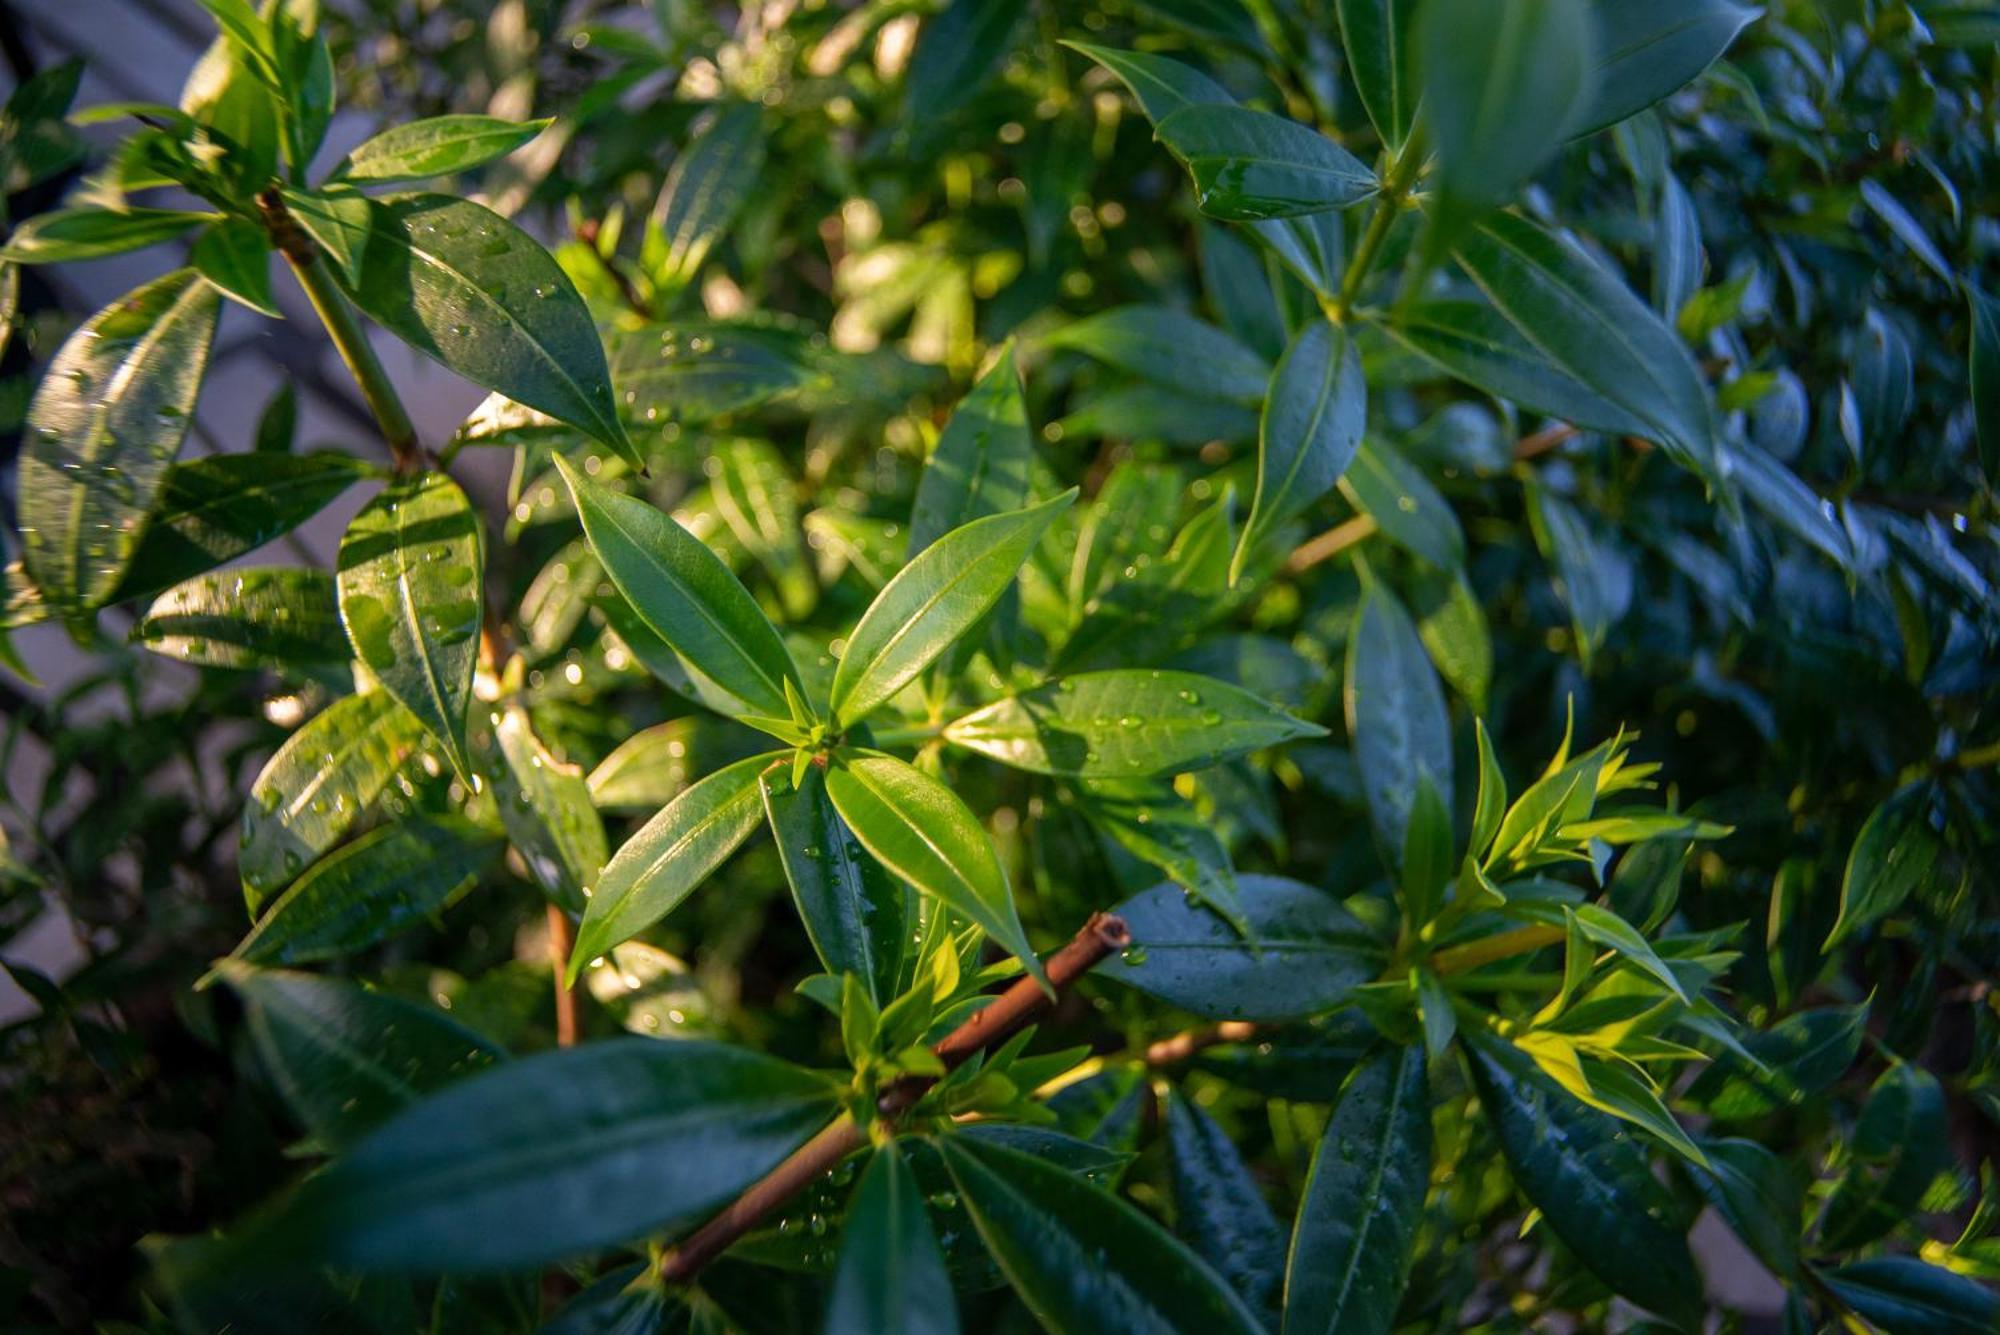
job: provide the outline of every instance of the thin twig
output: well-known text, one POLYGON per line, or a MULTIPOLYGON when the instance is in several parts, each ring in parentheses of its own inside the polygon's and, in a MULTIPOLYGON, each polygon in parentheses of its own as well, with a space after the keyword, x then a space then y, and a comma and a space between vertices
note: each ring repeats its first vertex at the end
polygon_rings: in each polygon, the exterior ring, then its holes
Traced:
POLYGON ((1285 562, 1287 573, 1297 574, 1331 559, 1375 534, 1380 527, 1370 515, 1360 514, 1308 540, 1293 550, 1285 562))
POLYGON ((1148 1066, 1157 1068, 1178 1063, 1212 1046, 1250 1040, 1257 1032, 1256 1024, 1246 1021, 1226 1021, 1188 1030, 1151 1044, 1145 1049, 1144 1060, 1148 1066))
POLYGON ((564 984, 574 943, 574 933, 567 912, 552 901, 547 907, 550 958, 554 972, 556 1039, 558 1048, 576 1046, 580 1036, 580 1011, 578 995, 575 989, 564 984))

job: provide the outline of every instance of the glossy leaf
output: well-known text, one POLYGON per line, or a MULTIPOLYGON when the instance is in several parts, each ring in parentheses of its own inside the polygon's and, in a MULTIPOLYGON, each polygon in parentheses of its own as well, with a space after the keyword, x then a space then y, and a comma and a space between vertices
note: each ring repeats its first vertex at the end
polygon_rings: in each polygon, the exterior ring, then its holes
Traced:
POLYGON ((581 912, 583 888, 595 883, 608 855, 606 835, 580 767, 560 762, 537 736, 527 711, 516 705, 503 711, 493 731, 505 768, 491 775, 495 801, 513 846, 543 890, 567 908, 581 912))
POLYGON ((857 1188, 842 1237, 840 1260, 827 1300, 826 1329, 829 1335, 955 1335, 959 1328, 955 1295, 918 1185, 896 1144, 889 1142, 874 1152, 857 1188))
POLYGON ((1155 1330, 1215 1333, 1260 1331, 1260 1323, 1243 1301, 1209 1267, 1157 1225, 1117 1197, 1033 1155, 953 1135, 936 1142, 975 1226, 1026 1306, 1046 1328, 1061 1331, 1155 1330))
POLYGON ((642 264, 669 294, 685 286, 700 269, 711 249, 724 235, 755 190, 765 158, 765 139, 758 107, 738 104, 719 107, 712 121, 677 154, 653 211, 642 264))
POLYGON ((58 350, 29 405, 19 467, 19 521, 25 564, 43 595, 61 609, 86 609, 104 602, 118 586, 140 542, 143 525, 187 432, 206 367, 220 306, 215 289, 189 270, 178 270, 126 295, 88 320, 58 350))
POLYGON ((472 773, 464 742, 482 618, 484 551, 478 518, 460 488, 443 473, 426 473, 394 481, 353 519, 342 539, 338 559, 339 609, 356 656, 437 739, 462 777, 472 773))
POLYGON ((837 813, 864 849, 889 871, 969 919, 1040 978, 1042 969, 1022 929, 1005 872, 988 833, 961 799, 946 785, 893 756, 871 751, 844 752, 826 771, 826 790, 837 813))
POLYGON ((385 690, 338 698, 296 731, 262 768, 245 805, 237 863, 249 912, 255 918, 272 896, 339 842, 375 801, 389 781, 415 756, 428 735, 416 718, 385 690))
POLYGON ((202 234, 190 251, 190 263, 213 287, 252 310, 273 318, 281 316, 273 299, 270 277, 271 253, 268 237, 261 225, 233 217, 214 224, 202 234))
POLYGON ((779 758, 775 753, 753 756, 708 775, 675 797, 618 849, 589 889, 589 898, 570 959, 569 978, 573 984, 583 965, 662 919, 699 886, 764 820, 758 777, 779 758))
POLYGON ((1218 914, 1190 902, 1179 886, 1166 882, 1124 902, 1114 911, 1126 921, 1133 947, 1098 967, 1104 974, 1170 1004, 1215 1019, 1277 1021, 1332 1011, 1345 1002, 1351 989, 1377 975, 1382 965, 1381 946, 1332 893, 1281 877, 1241 874, 1236 877, 1238 900, 1249 931, 1240 933, 1218 914))
POLYGON ((1595 93, 1571 132, 1582 134, 1616 123, 1667 97, 1699 76, 1729 47, 1739 32, 1759 15, 1760 10, 1728 0, 1589 0, 1590 18, 1595 31, 1595 93))
POLYGON ((1228 850, 1212 824, 1165 781, 1098 780, 1082 783, 1076 800, 1093 828, 1142 862, 1154 867, 1201 903, 1222 916, 1246 936, 1250 930, 1239 901, 1236 880, 1228 850))
POLYGON ((851 974, 865 981, 878 1006, 893 1000, 903 964, 907 931, 904 887, 862 850, 828 797, 825 771, 809 765, 796 788, 780 773, 766 773, 761 779, 763 801, 800 917, 824 967, 831 974, 851 974))
POLYGON ((297 964, 352 955, 435 916, 467 893, 499 853, 499 841, 485 831, 455 818, 388 825, 373 831, 310 867, 271 907, 233 954, 240 959, 257 964, 297 964))
POLYGON ((818 583, 806 557, 793 480, 781 454, 765 441, 737 438, 718 445, 712 455, 714 472, 709 493, 730 531, 766 571, 788 616, 800 619, 810 615, 819 597, 818 583))
POLYGON ((704 422, 794 395, 820 381, 803 337, 790 331, 689 321, 612 331, 607 337, 613 378, 624 396, 626 419, 647 424, 704 422))
POLYGON ((1335 0, 1341 40, 1349 70, 1366 111, 1385 145, 1392 150, 1400 148, 1411 129, 1419 97, 1415 34, 1418 0, 1335 0))
POLYGON ((1258 542, 1309 507, 1338 482, 1359 449, 1367 415, 1367 390, 1359 355, 1346 332, 1326 320, 1310 321, 1292 340, 1273 373, 1260 421, 1257 481, 1251 512, 1231 562, 1231 583, 1237 580, 1258 542))
POLYGON ((1171 1091, 1166 1101, 1165 1116, 1177 1232, 1255 1310, 1264 1311, 1272 1306, 1283 1277, 1286 1234, 1261 1195, 1257 1182, 1227 1133, 1197 1104, 1171 1091))
POLYGON ((1177 110, 1194 105, 1235 105, 1228 91, 1201 72, 1181 62, 1144 51, 1120 50, 1066 40, 1064 44, 1103 66, 1123 82, 1139 101, 1143 110, 1156 124, 1177 110))
POLYGON ((153 602, 134 631, 135 638, 157 653, 204 666, 230 668, 334 666, 348 661, 349 651, 336 604, 334 582, 324 571, 300 567, 257 567, 220 571, 196 577, 170 589, 153 602))
POLYGON ((1290 1249, 1283 1322, 1284 1334, 1386 1335, 1393 1329, 1429 1185, 1431 1153, 1430 1099, 1423 1048, 1386 1046, 1361 1063, 1349 1077, 1314 1156, 1290 1249))
POLYGON ((558 455, 557 464, 575 502, 590 545, 640 620, 716 687, 742 704, 739 712, 781 717, 787 714, 784 682, 799 683, 797 671, 781 639, 747 591, 716 555, 673 520, 646 503, 589 480, 558 455))
POLYGON ((1919 785, 1901 790, 1875 808, 1864 823, 1850 851, 1842 880, 1839 917, 1824 946, 1828 950, 1894 912, 1929 878, 1944 849, 1930 825, 1931 794, 1927 786, 1919 785))
POLYGON ((1685 466, 1707 477, 1715 473, 1715 447, 1707 394, 1691 357, 1676 335, 1615 277, 1572 240, 1513 214, 1496 214, 1460 243, 1457 257, 1493 303, 1521 333, 1573 379, 1647 425, 1645 432, 1685 466))
POLYGON ((244 1003, 246 1020, 261 1061, 288 1104, 321 1145, 335 1152, 350 1147, 365 1133, 430 1092, 504 1061, 505 1054, 488 1040, 431 1006, 409 1002, 344 980, 284 970, 254 968, 236 959, 218 965, 218 975, 244 1003))
POLYGON ((1028 502, 1033 449, 1026 404, 1011 344, 1007 344, 955 410, 925 464, 911 512, 908 552, 913 558, 949 532, 976 519, 1020 509, 1028 502))
POLYGON ((1650 1171, 1641 1143, 1620 1129, 1618 1121, 1571 1098, 1513 1045, 1482 1040, 1471 1047, 1471 1062, 1485 1113, 1490 1117, 1515 1182, 1550 1227, 1588 1267, 1617 1292, 1648 1309, 1693 1327, 1703 1290, 1692 1261, 1678 1204, 1650 1171))
POLYGON ((1349 636, 1344 701, 1348 730, 1368 803, 1370 819, 1380 847, 1400 853, 1405 844, 1411 808, 1419 778, 1427 779, 1448 811, 1451 807, 1452 761, 1449 721, 1440 684, 1407 613, 1388 591, 1378 586, 1368 591, 1349 636))
POLYGON ((1363 513, 1374 519, 1386 537, 1441 572, 1457 572, 1465 561, 1465 539, 1454 510, 1421 470, 1394 448, 1378 440, 1363 440, 1340 483, 1343 494, 1363 513))
POLYGON ((368 233, 346 243, 362 257, 350 294, 365 313, 415 348, 470 381, 571 424, 635 462, 640 461, 618 417, 603 347, 588 311, 570 279, 538 243, 507 220, 470 201, 432 194, 416 194, 374 203, 368 214, 368 233))
POLYGON ((829 704, 834 717, 842 726, 854 724, 888 701, 979 622, 1014 582, 1017 571, 1053 520, 1075 500, 1073 490, 1037 506, 975 520, 948 533, 921 552, 878 594, 848 637, 833 679, 829 704))
POLYGON ((1801 1104, 1834 1083, 1851 1066, 1865 1036, 1868 1007, 1858 1005, 1850 1007, 1821 1007, 1799 1011, 1741 1041, 1742 1054, 1728 1049, 1688 1087, 1689 1098, 1705 1103, 1710 1114, 1723 1121, 1760 1117, 1785 1106, 1801 1104))
POLYGON ((1936 1077, 1912 1063, 1898 1063, 1883 1074, 1871 1090, 1846 1146, 1847 1165, 1826 1202, 1817 1228, 1821 1245, 1830 1250, 1846 1252, 1877 1239, 1917 1212, 1935 1177, 1950 1164, 1950 1130, 1944 1093, 1936 1077))
POLYGON ((953 743, 1031 772, 1089 778, 1133 779, 1171 774, 1215 764, 1228 758, 1323 732, 1237 687, 1192 673, 1152 670, 1112 670, 1061 678, 990 705, 947 725, 944 736, 953 743))
POLYGON ((320 1262, 350 1271, 491 1271, 534 1266, 600 1249, 701 1216, 752 1182, 823 1122, 833 1109, 832 1089, 823 1079, 775 1059, 717 1043, 627 1038, 512 1061, 432 1096, 388 1121, 302 1187, 262 1227, 251 1252, 320 1262))
POLYGON ((1151 382, 1186 394, 1256 404, 1264 399, 1271 368, 1260 356, 1229 334, 1180 311, 1164 307, 1138 305, 1118 307, 1063 326, 1043 338, 1043 346, 1082 352, 1151 382))
POLYGON ((2000 1300, 1990 1288, 1972 1279, 1910 1257, 1882 1256, 1848 1263, 1821 1276, 1825 1284, 1840 1300, 1888 1335, 1988 1335, 2000 1321, 2000 1300))
POLYGON ((1328 137, 1286 118, 1237 106, 1198 104, 1176 110, 1157 122, 1157 136, 1191 172, 1201 210, 1212 217, 1238 221, 1286 218, 1344 208, 1377 192, 1375 173, 1328 137))
POLYGON ((374 201, 354 187, 331 185, 313 190, 281 188, 281 197, 290 215, 331 260, 350 287, 360 281, 371 236, 374 201))
POLYGON ((468 170, 507 155, 537 137, 553 122, 548 119, 514 122, 483 115, 453 114, 418 120, 391 127, 358 145, 334 171, 335 178, 357 184, 381 184, 424 180, 468 170))
POLYGON ((96 259, 169 241, 212 219, 213 215, 169 209, 131 208, 120 211, 92 208, 59 208, 25 218, 12 228, 0 250, 0 261, 31 265, 96 259))

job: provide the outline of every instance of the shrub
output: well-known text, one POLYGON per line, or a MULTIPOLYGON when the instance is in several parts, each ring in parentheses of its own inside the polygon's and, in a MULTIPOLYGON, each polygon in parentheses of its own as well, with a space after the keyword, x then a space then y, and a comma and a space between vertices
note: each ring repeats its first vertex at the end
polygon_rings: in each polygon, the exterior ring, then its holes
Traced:
POLYGON ((661 6, 572 25, 559 6, 320 15, 310 0, 203 0, 220 31, 178 105, 71 108, 74 65, 22 84, 0 123, 5 182, 31 205, 0 250, 10 311, 29 267, 172 244, 185 259, 60 336, 29 319, 15 535, 0 650, 66 629, 101 668, 14 699, 8 735, 43 757, 9 798, 8 931, 51 897, 92 934, 93 961, 61 982, 10 964, 40 1012, 10 1031, 13 1320, 221 1329, 1255 1330, 1783 1328, 1990 1331, 1998 1318, 1988 1122, 2000 1113, 1993 993, 2000 345, 1992 218, 1998 26, 1979 5, 1698 0, 1148 0, 1128 5, 661 6), (322 336, 344 363, 377 436, 302 452, 282 383, 252 440, 181 458, 229 303, 322 336), (449 440, 423 440, 377 353, 379 332, 491 393, 449 440), (263 550, 340 503, 352 512, 331 571, 263 550), (387 126, 342 156, 322 146, 340 94, 382 109, 387 126), (460 481, 494 458, 511 468, 504 513, 485 516, 460 481))

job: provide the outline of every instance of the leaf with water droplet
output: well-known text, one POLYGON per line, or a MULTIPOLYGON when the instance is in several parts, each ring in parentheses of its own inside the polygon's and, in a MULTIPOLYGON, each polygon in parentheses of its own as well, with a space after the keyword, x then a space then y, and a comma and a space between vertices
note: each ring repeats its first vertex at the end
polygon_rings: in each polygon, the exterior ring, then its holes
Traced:
POLYGON ((792 785, 776 774, 765 774, 761 782, 765 807, 802 922, 828 972, 862 978, 878 1006, 893 1000, 903 961, 907 918, 906 889, 874 859, 861 852, 827 794, 825 771, 809 763, 792 785))
POLYGON ((1235 584, 1258 542, 1310 506, 1338 482, 1360 446, 1367 415, 1367 391, 1358 351, 1345 331, 1322 319, 1308 322, 1292 340, 1272 375, 1260 422, 1257 482, 1250 514, 1231 563, 1230 581, 1235 584))
POLYGON ((508 154, 537 137, 553 121, 545 119, 516 122, 483 115, 455 114, 423 119, 391 127, 358 145, 331 175, 345 181, 374 184, 421 180, 466 171, 508 154))
POLYGON ((230 668, 316 668, 347 663, 350 651, 340 624, 333 579, 323 571, 306 567, 238 567, 196 576, 168 590, 152 603, 135 630, 135 638, 155 652, 204 666, 230 668))
POLYGON ((912 1335, 954 1335, 958 1328, 955 1295, 918 1184, 894 1141, 877 1149, 854 1195, 841 1239, 839 1264, 827 1302, 826 1330, 832 1335, 881 1335, 897 1331, 912 1335))

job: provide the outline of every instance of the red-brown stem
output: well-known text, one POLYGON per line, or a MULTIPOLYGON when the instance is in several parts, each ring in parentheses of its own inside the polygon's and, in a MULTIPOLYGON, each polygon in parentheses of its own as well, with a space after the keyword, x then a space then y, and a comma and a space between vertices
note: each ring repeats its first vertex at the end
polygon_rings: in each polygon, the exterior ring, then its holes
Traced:
POLYGON ((1577 436, 1580 432, 1574 425, 1559 423, 1520 439, 1514 449, 1514 457, 1518 460, 1526 460, 1547 452, 1577 436))
POLYGON ((579 1041, 581 1024, 578 993, 574 988, 564 985, 574 941, 574 932, 567 913, 554 903, 547 905, 549 951, 554 977, 556 1040, 558 1047, 572 1047, 579 1041))
POLYGON ((1167 1066, 1186 1059, 1207 1048, 1226 1043, 1246 1041, 1255 1035, 1258 1026, 1248 1021, 1225 1021, 1211 1025, 1185 1031, 1149 1045, 1144 1052, 1144 1061, 1151 1067, 1167 1066))
MULTIPOLYGON (((663 1279, 683 1283, 847 1156, 868 1143, 868 1131, 845 1114, 823 1129, 666 1255, 660 1266, 663 1279)), ((1051 995, 1034 978, 1023 977, 933 1047, 948 1071, 985 1048, 1004 1042, 1052 1004, 1051 995)), ((1112 915, 1095 914, 1073 939, 1044 962, 1050 988, 1059 993, 1115 951, 1131 943, 1124 921, 1112 915)), ((892 1123, 916 1104, 937 1078, 912 1075, 889 1087, 878 1099, 878 1113, 892 1123)))

